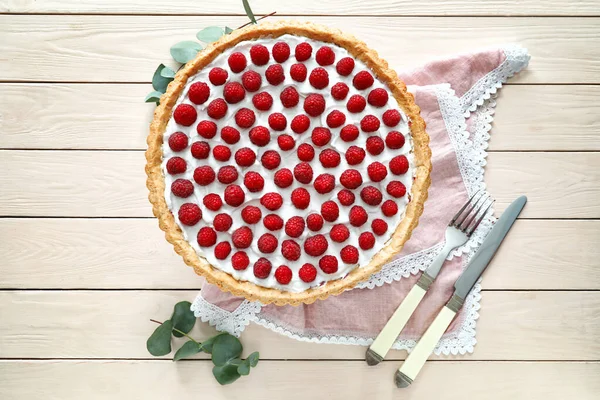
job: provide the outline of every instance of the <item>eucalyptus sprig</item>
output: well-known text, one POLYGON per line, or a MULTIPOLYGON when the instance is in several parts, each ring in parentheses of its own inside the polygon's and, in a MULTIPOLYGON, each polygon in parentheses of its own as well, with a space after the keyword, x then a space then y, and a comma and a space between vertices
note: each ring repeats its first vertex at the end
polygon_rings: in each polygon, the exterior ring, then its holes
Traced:
MULTIPOLYGON (((199 52, 204 49, 206 45, 216 41, 223 36, 231 33, 235 30, 229 27, 209 26, 196 33, 196 37, 201 43, 194 41, 182 41, 177 43, 170 48, 171 57, 180 64, 178 69, 182 68, 187 62, 194 59, 199 52)), ((153 91, 148 94, 145 98, 145 102, 151 102, 159 104, 161 95, 165 93, 168 85, 174 78, 176 72, 163 64, 160 64, 155 71, 152 80, 153 91)), ((242 0, 244 10, 251 21, 235 29, 240 29, 250 24, 255 24, 260 20, 275 14, 274 12, 259 18, 256 18, 247 0, 242 0)))
POLYGON ((159 324, 147 341, 147 350, 154 356, 163 356, 168 354, 172 351, 171 342, 171 336, 189 338, 174 354, 173 361, 177 361, 194 355, 203 352, 210 354, 214 365, 213 374, 216 380, 222 385, 230 384, 242 376, 249 375, 251 368, 256 367, 259 360, 259 352, 254 352, 245 359, 240 358, 243 348, 239 339, 227 333, 220 333, 201 342, 188 335, 195 324, 196 318, 190 308, 192 304, 186 300, 176 304, 172 315, 170 319, 162 322, 151 319, 150 321, 159 324))

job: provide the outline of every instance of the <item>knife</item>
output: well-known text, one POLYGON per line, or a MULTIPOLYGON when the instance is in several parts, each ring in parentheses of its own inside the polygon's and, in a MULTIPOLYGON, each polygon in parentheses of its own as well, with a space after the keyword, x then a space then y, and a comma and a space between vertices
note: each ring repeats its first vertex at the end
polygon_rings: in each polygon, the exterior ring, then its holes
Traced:
POLYGON ((400 388, 408 387, 416 377, 427 359, 463 304, 467 296, 486 268, 522 210, 528 200, 524 195, 512 202, 496 223, 479 248, 464 271, 454 285, 455 290, 450 300, 442 309, 395 375, 395 383, 400 388))

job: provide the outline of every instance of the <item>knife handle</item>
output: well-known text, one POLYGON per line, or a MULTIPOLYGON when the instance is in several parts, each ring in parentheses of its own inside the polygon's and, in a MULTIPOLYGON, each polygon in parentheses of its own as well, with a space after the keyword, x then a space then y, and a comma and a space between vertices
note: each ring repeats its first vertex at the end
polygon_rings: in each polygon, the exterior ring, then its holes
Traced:
POLYGON ((396 385, 400 388, 408 387, 416 377, 444 333, 454 318, 457 312, 446 305, 441 310, 420 340, 396 373, 395 378, 396 385))

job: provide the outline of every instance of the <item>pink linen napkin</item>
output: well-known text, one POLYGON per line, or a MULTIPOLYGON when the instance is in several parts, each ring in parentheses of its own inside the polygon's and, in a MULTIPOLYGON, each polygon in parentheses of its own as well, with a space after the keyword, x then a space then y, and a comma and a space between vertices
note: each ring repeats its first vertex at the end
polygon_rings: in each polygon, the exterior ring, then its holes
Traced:
MULTIPOLYGON (((435 61, 414 70, 398 73, 414 95, 426 122, 431 141, 433 171, 429 197, 418 226, 400 254, 380 271, 355 289, 310 305, 280 307, 251 302, 220 291, 217 287, 205 283, 192 306, 196 316, 224 331, 239 335, 251 321, 295 339, 312 342, 369 345, 418 279, 421 271, 428 267, 443 245, 445 228, 453 215, 476 190, 486 189, 483 177, 488 137, 495 104, 494 95, 506 80, 527 65, 529 58, 526 50, 515 46, 506 46, 435 61)), ((465 246, 455 250, 396 342, 394 348, 410 350, 452 294, 454 284, 469 258, 490 229, 493 217, 483 223, 465 246)), ((465 305, 436 348, 436 353, 452 354, 472 352, 475 344, 475 323, 478 316, 480 289, 479 283, 468 297, 465 305)))

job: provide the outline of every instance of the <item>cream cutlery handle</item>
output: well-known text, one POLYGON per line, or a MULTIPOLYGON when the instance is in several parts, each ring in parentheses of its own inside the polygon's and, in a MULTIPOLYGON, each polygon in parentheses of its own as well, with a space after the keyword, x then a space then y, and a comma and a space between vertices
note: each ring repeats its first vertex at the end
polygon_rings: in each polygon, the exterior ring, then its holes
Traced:
POLYGON ((411 384, 416 377, 435 347, 438 342, 456 315, 456 312, 446 306, 445 305, 428 329, 396 373, 395 379, 396 385, 400 388, 404 388, 411 384))

